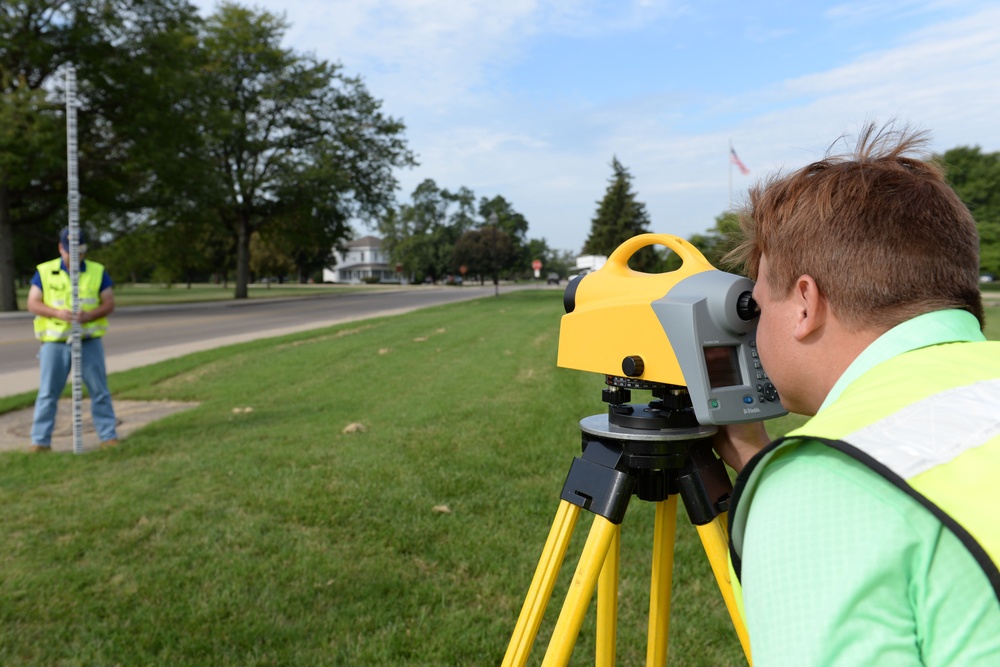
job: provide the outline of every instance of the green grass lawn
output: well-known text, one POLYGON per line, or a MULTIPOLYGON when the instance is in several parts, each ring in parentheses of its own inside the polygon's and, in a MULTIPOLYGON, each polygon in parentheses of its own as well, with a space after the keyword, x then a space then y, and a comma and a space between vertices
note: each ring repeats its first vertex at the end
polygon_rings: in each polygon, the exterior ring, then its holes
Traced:
MULTIPOLYGON (((502 658, 557 506, 565 475, 580 446, 579 419, 603 411, 600 376, 555 367, 562 293, 525 291, 204 352, 111 376, 116 399, 199 401, 200 407, 149 425, 116 450, 79 456, 0 453, 0 523, 4 537, 0 561, 0 665, 496 665, 502 658), (364 430, 344 433, 354 423, 364 430)), ((669 665, 741 665, 742 654, 694 530, 679 510, 669 665)), ((654 507, 634 499, 623 522, 619 664, 643 664, 654 507)), ((539 660, 590 522, 583 515, 531 662, 539 660)), ((574 664, 593 664, 593 609, 574 653, 574 664)), ((1000 339, 1000 309, 991 308, 989 334, 1000 339)), ((24 395, 0 401, 0 411, 31 403, 24 395)), ((775 435, 792 427, 794 417, 772 422, 775 435)))

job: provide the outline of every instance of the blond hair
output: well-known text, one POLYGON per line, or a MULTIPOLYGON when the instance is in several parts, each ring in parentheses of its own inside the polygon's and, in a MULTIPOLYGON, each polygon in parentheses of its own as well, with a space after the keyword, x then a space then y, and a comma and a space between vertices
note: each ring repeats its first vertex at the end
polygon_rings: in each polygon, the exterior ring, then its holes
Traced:
POLYGON ((977 317, 982 327, 983 314, 979 283, 979 238, 975 222, 964 203, 945 181, 943 170, 930 160, 909 156, 924 151, 927 134, 888 126, 879 129, 869 123, 863 130, 852 153, 832 155, 788 175, 776 174, 750 188, 748 205, 740 215, 742 240, 726 259, 744 266, 749 276, 756 279, 761 256, 767 255, 770 290, 784 298, 801 275, 811 275, 839 318, 852 329, 888 328, 920 314, 948 308, 964 309, 977 317))

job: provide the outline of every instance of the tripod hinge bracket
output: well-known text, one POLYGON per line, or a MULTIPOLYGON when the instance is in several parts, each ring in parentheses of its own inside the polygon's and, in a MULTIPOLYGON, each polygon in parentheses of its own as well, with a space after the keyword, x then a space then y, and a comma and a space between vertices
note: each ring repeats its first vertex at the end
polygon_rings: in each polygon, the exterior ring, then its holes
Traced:
POLYGON ((630 499, 634 492, 636 481, 635 476, 627 472, 614 468, 621 461, 621 450, 616 451, 603 443, 591 441, 587 445, 583 457, 574 459, 569 472, 560 497, 564 500, 607 519, 617 525, 622 522, 630 499))

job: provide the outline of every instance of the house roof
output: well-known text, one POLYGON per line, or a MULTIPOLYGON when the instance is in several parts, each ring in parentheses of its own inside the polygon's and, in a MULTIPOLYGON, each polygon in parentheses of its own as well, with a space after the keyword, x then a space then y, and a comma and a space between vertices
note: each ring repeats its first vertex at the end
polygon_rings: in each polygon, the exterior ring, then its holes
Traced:
POLYGON ((380 248, 381 244, 381 240, 380 238, 368 235, 351 241, 347 243, 347 248, 367 247, 380 248))

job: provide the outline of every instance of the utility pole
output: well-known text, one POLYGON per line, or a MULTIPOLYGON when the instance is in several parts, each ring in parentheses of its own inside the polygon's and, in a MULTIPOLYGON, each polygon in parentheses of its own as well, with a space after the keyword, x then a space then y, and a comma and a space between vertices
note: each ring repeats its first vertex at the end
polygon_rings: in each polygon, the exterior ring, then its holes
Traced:
POLYGON ((493 247, 493 280, 495 288, 495 296, 499 296, 498 261, 497 235, 498 217, 495 211, 489 215, 489 221, 492 227, 493 247))

